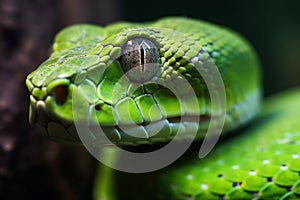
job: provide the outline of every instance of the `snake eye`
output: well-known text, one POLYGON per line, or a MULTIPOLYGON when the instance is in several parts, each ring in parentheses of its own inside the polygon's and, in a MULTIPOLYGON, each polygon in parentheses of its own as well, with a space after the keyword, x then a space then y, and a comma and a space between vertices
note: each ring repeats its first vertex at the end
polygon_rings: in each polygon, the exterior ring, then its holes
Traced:
POLYGON ((149 80, 156 74, 160 67, 160 60, 158 48, 153 42, 148 39, 144 38, 135 38, 128 41, 123 47, 120 59, 120 63, 124 71, 129 79, 134 82, 143 83, 149 80))
POLYGON ((56 103, 59 105, 63 105, 65 102, 67 98, 69 91, 68 86, 64 85, 57 85, 59 86, 55 86, 52 91, 52 94, 56 103))

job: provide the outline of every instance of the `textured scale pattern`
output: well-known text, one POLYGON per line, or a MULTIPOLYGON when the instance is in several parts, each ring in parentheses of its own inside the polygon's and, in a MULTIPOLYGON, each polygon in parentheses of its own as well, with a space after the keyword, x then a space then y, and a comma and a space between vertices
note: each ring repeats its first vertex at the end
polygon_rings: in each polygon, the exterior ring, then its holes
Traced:
MULTIPOLYGON (((151 144, 170 140, 181 125, 173 119, 184 115, 198 115, 209 116, 212 112, 209 94, 201 75, 205 74, 213 81, 215 77, 208 70, 212 65, 216 64, 224 82, 227 98, 227 113, 225 122, 224 133, 246 124, 256 115, 259 109, 261 92, 259 64, 254 51, 247 41, 238 34, 225 28, 205 22, 186 18, 165 18, 155 22, 144 24, 138 24, 122 22, 103 27, 88 25, 77 25, 64 29, 57 35, 51 56, 27 77, 26 84, 30 92, 30 121, 36 130, 51 139, 62 142, 80 143, 74 124, 73 97, 80 103, 80 109, 88 111, 87 115, 78 115, 83 120, 88 116, 90 128, 87 134, 93 135, 95 141, 101 143, 101 139, 93 129, 93 125, 99 123, 104 126, 109 138, 115 143, 123 145, 132 145, 151 144), (124 72, 119 61, 123 46, 129 39, 142 37, 149 39, 158 46, 161 67, 151 79, 152 83, 140 86, 125 77, 118 83, 119 78, 123 77, 124 72), (195 105, 189 104, 189 98, 185 99, 183 112, 171 92, 160 85, 167 83, 189 97, 190 93, 178 84, 172 85, 172 80, 181 80, 183 76, 187 79, 197 95, 200 111, 195 114, 195 105), (139 125, 132 131, 140 138, 127 135, 117 126, 121 124, 128 126, 135 124, 139 125), (153 136, 151 130, 162 123, 164 128, 157 134, 153 136), (150 129, 143 125, 155 121, 150 129), (200 74, 194 69, 199 69, 200 74), (116 89, 114 94, 112 88, 116 89), (128 108, 130 112, 126 114, 128 108), (96 113, 93 117, 92 112, 96 113)), ((246 130, 236 131, 235 135, 226 135, 213 151, 205 158, 201 160, 188 154, 174 165, 160 171, 146 174, 126 174, 103 167, 95 187, 96 198, 113 200, 122 199, 170 199, 187 200, 210 199, 300 199, 300 125, 299 121, 300 99, 300 91, 296 90, 282 96, 270 100, 264 104, 262 113, 246 130)), ((196 125, 192 123, 188 122, 183 124, 186 136, 196 125)), ((201 121, 199 133, 206 130, 208 123, 201 121)), ((199 134, 197 139, 202 139, 204 134, 199 134)))
MULTIPOLYGON (((227 137, 215 147, 211 153, 203 159, 199 159, 193 153, 177 163, 167 168, 160 171, 146 174, 129 174, 118 172, 114 172, 111 178, 115 180, 117 188, 114 192, 117 196, 116 199, 153 199, 196 200, 253 199, 268 200, 279 199, 283 200, 290 199, 300 199, 300 125, 299 121, 300 101, 300 89, 297 89, 268 100, 264 105, 264 108, 260 116, 240 134, 227 137)), ((100 186, 102 181, 100 177, 96 180, 101 182, 95 186, 100 186)))
MULTIPOLYGON (((259 65, 255 53, 247 41, 232 31, 206 22, 185 18, 165 18, 152 23, 144 24, 118 23, 103 27, 88 25, 77 25, 64 29, 57 35, 51 56, 27 77, 26 84, 31 93, 30 100, 30 121, 36 130, 51 139, 62 142, 80 143, 74 124, 74 114, 81 122, 89 115, 88 123, 91 127, 88 134, 92 136, 97 144, 102 141, 98 133, 94 131, 93 126, 99 123, 103 126, 108 137, 115 143, 123 145, 130 145, 151 144, 171 140, 181 125, 185 127, 183 137, 188 137, 188 133, 195 129, 198 123, 190 123, 180 124, 175 122, 171 119, 184 115, 191 116, 210 116, 212 112, 211 107, 210 96, 201 75, 207 76, 213 82, 216 76, 209 70, 215 63, 224 81, 227 98, 227 112, 224 130, 231 130, 248 121, 258 112, 260 101, 260 80, 259 65), (129 39, 143 37, 153 41, 158 47, 161 67, 152 79, 152 83, 140 86, 126 78, 118 60, 124 45, 129 39), (185 88, 180 88, 183 77, 187 79, 197 96, 198 105, 190 103, 191 89, 185 88), (130 131, 138 138, 124 133, 117 125, 131 125, 135 124, 139 125, 130 131), (181 106, 174 94, 161 85, 166 84, 184 96, 181 106), (74 113, 73 104, 74 95, 80 106, 80 110, 85 110, 89 113, 80 114, 74 113), (156 123, 161 124, 164 128, 159 131, 155 130, 156 123), (155 123, 149 128, 142 125, 151 122, 155 123), (152 130, 159 133, 153 135, 152 130), (125 109, 130 109, 127 115, 125 109), (200 75, 196 69, 200 71, 200 75)), ((202 138, 209 123, 203 121, 198 132, 198 138, 202 138)), ((213 92, 217 93, 217 87, 213 92)))
POLYGON ((261 116, 257 120, 257 124, 237 138, 230 138, 218 148, 215 149, 209 157, 204 160, 200 160, 183 167, 183 169, 177 168, 175 174, 168 174, 171 178, 167 178, 171 185, 169 186, 180 196, 186 196, 186 199, 281 199, 293 199, 300 198, 299 188, 300 180, 300 125, 299 121, 300 99, 300 91, 298 90, 290 94, 267 102, 261 116))

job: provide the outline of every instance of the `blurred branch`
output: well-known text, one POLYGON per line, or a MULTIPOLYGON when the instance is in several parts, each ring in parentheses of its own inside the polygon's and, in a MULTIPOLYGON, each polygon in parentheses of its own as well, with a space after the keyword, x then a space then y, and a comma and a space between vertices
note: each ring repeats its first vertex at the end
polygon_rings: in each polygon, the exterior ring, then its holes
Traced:
POLYGON ((28 112, 28 96, 24 84, 25 76, 37 65, 47 56, 52 34, 55 29, 55 13, 53 12, 55 5, 55 1, 47 0, 32 1, 28 0, 2 0, 0 6, 0 29, 1 33, 0 42, 0 81, 1 85, 0 94, 0 186, 0 199, 15 199, 25 197, 42 197, 47 190, 50 195, 50 188, 47 178, 47 168, 43 168, 42 156, 36 153, 44 149, 39 145, 33 145, 35 140, 31 136, 27 118, 28 112), (32 185, 25 185, 29 178, 32 185))
MULTIPOLYGON (((61 145, 49 142, 36 133, 32 133, 28 121, 29 95, 25 86, 25 79, 28 73, 32 71, 45 59, 49 56, 51 44, 54 36, 57 31, 59 26, 64 23, 69 24, 71 19, 75 16, 70 15, 69 20, 59 13, 58 0, 0 0, 0 85, 1 83, 0 95, 0 199, 81 199, 80 195, 91 199, 91 190, 93 168, 89 162, 91 159, 84 150, 72 147, 64 147, 61 145), (84 161, 89 174, 79 169, 77 158, 84 161), (85 185, 77 185, 77 187, 73 187, 72 182, 86 181, 85 185), (62 156, 73 158, 67 164, 62 156), (64 174, 67 168, 68 172, 67 175, 64 174), (59 19, 64 19, 63 23, 59 19), (78 152, 83 156, 78 156, 78 152)), ((81 5, 86 2, 82 1, 81 5)))

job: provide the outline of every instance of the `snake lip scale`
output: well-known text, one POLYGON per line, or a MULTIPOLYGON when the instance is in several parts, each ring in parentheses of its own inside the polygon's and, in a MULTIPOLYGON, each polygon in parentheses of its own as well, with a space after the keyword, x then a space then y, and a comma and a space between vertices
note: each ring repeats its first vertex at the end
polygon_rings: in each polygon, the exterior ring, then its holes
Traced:
MULTIPOLYGON (((137 125, 124 125, 120 124, 117 126, 102 126, 103 131, 106 135, 110 139, 115 143, 119 145, 128 146, 137 146, 141 144, 154 144, 158 142, 165 142, 171 140, 180 128, 184 128, 189 129, 192 125, 192 127, 197 125, 200 118, 202 123, 208 125, 210 117, 206 115, 202 116, 186 116, 167 118, 156 121, 155 122, 139 124, 140 127, 146 127, 147 130, 152 127, 162 123, 167 125, 173 129, 168 137, 152 137, 148 135, 145 136, 146 140, 140 141, 135 141, 134 137, 126 138, 127 132, 129 129, 132 133, 132 128, 137 125), (110 135, 117 135, 117 139, 114 137, 110 137, 110 135), (184 119, 184 122, 181 120, 184 119)), ((64 140, 65 143, 76 143, 80 144, 80 139, 77 132, 76 127, 70 122, 66 120, 56 120, 57 116, 51 112, 43 100, 44 99, 38 100, 32 95, 30 96, 32 104, 30 105, 31 115, 30 122, 31 124, 37 132, 43 133, 43 135, 50 138, 55 141, 60 141, 64 140), (50 133, 54 133, 54 135, 49 135, 50 133), (55 131, 51 130, 55 127, 55 131)), ((95 143, 105 145, 112 144, 108 143, 102 143, 100 139, 95 136, 95 143)), ((99 124, 94 124, 92 123, 88 125, 92 130, 94 125, 98 128, 99 124)), ((153 135, 160 131, 159 129, 152 135, 153 135)), ((148 132, 144 129, 146 133, 148 132)), ((141 129, 137 129, 138 131, 141 129)), ((159 128, 162 129, 163 127, 159 128)))

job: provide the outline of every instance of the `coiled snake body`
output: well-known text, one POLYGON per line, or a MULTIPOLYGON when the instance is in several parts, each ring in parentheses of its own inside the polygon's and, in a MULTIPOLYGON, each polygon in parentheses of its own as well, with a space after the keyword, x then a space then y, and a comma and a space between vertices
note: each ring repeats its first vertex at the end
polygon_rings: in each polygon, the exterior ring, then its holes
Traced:
MULTIPOLYGON (((191 138, 190 133, 196 129, 197 134, 195 139, 201 141, 204 137, 213 113, 218 113, 220 108, 213 107, 211 97, 221 89, 215 82, 218 76, 210 71, 215 65, 222 79, 226 96, 225 108, 226 112, 222 136, 228 132, 232 131, 252 120, 259 111, 261 100, 260 69, 255 52, 245 39, 238 34, 225 28, 202 21, 185 18, 168 17, 151 23, 139 24, 122 22, 103 27, 88 25, 76 25, 65 29, 57 35, 50 58, 27 77, 26 84, 30 92, 30 121, 34 128, 49 138, 60 142, 81 143, 76 127, 75 122, 85 121, 90 128, 85 134, 90 135, 94 142, 106 144, 92 126, 100 124, 110 141, 121 146, 136 146, 160 143, 172 140, 180 128, 182 140, 191 138), (78 110, 87 111, 75 113, 74 109, 75 99, 78 110), (195 118, 199 117, 203 119, 199 122, 195 118), (130 130, 132 134, 126 134, 126 130, 130 130), (212 87, 208 87, 207 81, 211 83, 212 87)), ((300 168, 299 149, 300 127, 296 122, 300 96, 299 92, 295 92, 264 104, 262 112, 249 129, 234 136, 225 136, 221 143, 204 159, 188 158, 161 171, 141 175, 125 174, 102 167, 102 171, 96 181, 95 192, 97 198, 102 199, 255 199, 294 199, 300 196, 300 168), (106 185, 113 183, 112 179, 116 179, 115 185, 106 185)))

